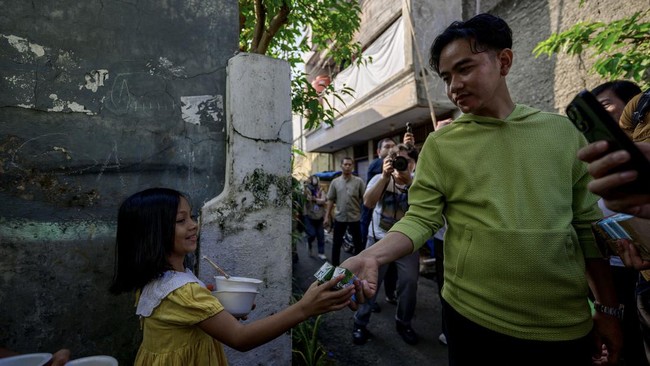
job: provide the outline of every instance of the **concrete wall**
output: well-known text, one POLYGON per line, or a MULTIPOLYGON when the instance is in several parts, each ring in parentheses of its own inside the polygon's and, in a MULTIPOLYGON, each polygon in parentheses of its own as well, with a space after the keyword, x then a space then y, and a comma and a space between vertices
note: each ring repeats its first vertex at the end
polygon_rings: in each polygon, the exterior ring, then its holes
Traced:
MULTIPOLYGON (((600 21, 607 22, 628 16, 637 11, 647 10, 650 6, 650 0, 635 0, 622 2, 617 0, 589 0, 581 8, 578 1, 550 0, 546 1, 526 0, 506 0, 501 2, 493 1, 481 1, 481 12, 488 11, 505 19, 513 30, 514 45, 513 50, 515 55, 514 64, 508 79, 509 88, 516 102, 532 105, 544 110, 564 113, 564 109, 579 90, 586 88, 590 89, 607 80, 605 80, 590 70, 593 60, 588 53, 582 57, 571 57, 565 54, 560 54, 549 58, 545 56, 534 57, 532 50, 539 42, 549 37, 551 33, 565 30, 581 21, 600 21)), ((466 0, 467 6, 475 5, 475 1, 466 0)))
POLYGON ((368 46, 374 41, 399 17, 402 10, 402 6, 401 1, 366 0, 362 2, 361 8, 362 12, 360 16, 360 29, 364 32, 358 32, 357 36, 357 40, 364 48, 368 46))
POLYGON ((107 293, 113 270, 115 222, 118 204, 129 194, 150 186, 167 186, 187 191, 196 210, 223 190, 225 177, 226 63, 237 50, 238 32, 237 2, 233 0, 192 1, 181 0, 128 2, 111 0, 69 1, 35 1, 0 1, 0 206, 0 344, 21 352, 53 351, 61 347, 71 347, 75 357, 94 354, 112 354, 125 364, 131 363, 139 342, 138 322, 134 315, 133 295, 113 296, 107 293))
MULTIPOLYGON (((545 56, 535 58, 532 51, 537 44, 549 37, 551 33, 565 30, 581 21, 598 21, 609 22, 650 8, 650 0, 635 0, 623 2, 616 0, 591 0, 579 7, 579 1, 551 0, 544 1, 528 0, 465 0, 461 3, 442 1, 422 1, 410 0, 410 5, 416 32, 419 41, 413 49, 415 55, 413 59, 417 70, 419 66, 417 51, 419 47, 425 67, 428 68, 429 49, 436 36, 454 20, 468 19, 478 12, 489 12, 504 18, 513 30, 515 62, 508 79, 508 84, 516 102, 531 105, 544 110, 564 113, 564 109, 576 93, 583 88, 592 88, 605 81, 589 70, 592 64, 589 55, 581 58, 560 55, 549 58, 545 56)), ((444 109, 451 106, 444 93, 444 86, 437 75, 428 79, 429 94, 437 109, 444 109)), ((424 98, 420 103, 426 105, 426 90, 422 87, 417 93, 424 98)))
POLYGON ((452 21, 460 19, 462 8, 461 3, 456 1, 433 1, 409 0, 414 31, 418 42, 413 42, 412 49, 418 88, 418 104, 422 106, 428 106, 428 100, 431 100, 437 115, 456 108, 446 97, 444 82, 429 67, 430 48, 434 40, 452 21))

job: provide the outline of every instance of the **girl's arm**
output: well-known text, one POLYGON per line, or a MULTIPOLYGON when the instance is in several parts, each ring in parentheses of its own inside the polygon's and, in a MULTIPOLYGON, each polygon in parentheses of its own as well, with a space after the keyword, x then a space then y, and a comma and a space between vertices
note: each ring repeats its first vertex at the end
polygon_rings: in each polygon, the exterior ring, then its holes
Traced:
POLYGON ((310 317, 334 310, 339 310, 349 305, 351 297, 354 293, 354 285, 340 290, 330 290, 336 284, 345 276, 340 275, 320 285, 316 282, 312 283, 308 290, 298 302, 271 316, 246 324, 240 322, 227 312, 223 311, 199 323, 199 327, 215 339, 228 346, 239 351, 247 351, 273 340, 293 327, 310 317))

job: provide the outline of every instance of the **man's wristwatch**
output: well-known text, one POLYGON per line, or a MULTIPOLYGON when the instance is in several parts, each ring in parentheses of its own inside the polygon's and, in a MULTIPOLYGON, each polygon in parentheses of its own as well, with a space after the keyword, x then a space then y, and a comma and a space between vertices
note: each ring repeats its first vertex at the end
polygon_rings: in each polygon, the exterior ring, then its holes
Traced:
POLYGON ((624 311, 624 305, 618 305, 618 307, 611 307, 603 305, 598 302, 594 302, 594 307, 596 311, 601 313, 615 317, 619 319, 623 319, 624 311))

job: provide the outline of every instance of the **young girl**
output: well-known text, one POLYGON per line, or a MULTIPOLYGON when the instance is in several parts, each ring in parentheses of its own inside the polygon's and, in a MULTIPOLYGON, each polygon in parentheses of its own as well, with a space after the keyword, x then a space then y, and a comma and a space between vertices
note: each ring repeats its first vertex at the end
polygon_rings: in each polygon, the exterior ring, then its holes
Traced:
POLYGON ((248 324, 241 323, 224 309, 220 303, 197 277, 183 265, 185 256, 196 250, 198 226, 192 217, 189 202, 179 191, 163 188, 151 188, 135 194, 125 200, 119 209, 117 231, 115 272, 110 291, 115 294, 132 291, 137 293, 137 313, 143 320, 143 339, 135 360, 135 365, 228 365, 221 343, 241 351, 250 350, 275 338, 312 316, 347 307, 354 292, 354 286, 336 291, 329 291, 344 276, 339 276, 321 285, 314 281, 301 300, 278 313, 248 324))

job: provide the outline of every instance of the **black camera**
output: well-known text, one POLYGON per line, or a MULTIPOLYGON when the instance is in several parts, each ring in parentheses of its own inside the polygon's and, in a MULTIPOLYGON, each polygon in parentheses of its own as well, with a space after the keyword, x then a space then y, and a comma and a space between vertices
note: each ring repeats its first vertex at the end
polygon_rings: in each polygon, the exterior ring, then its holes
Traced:
POLYGON ((408 168, 408 159, 402 156, 396 155, 391 154, 390 158, 391 160, 391 164, 394 169, 398 171, 406 171, 408 168))

